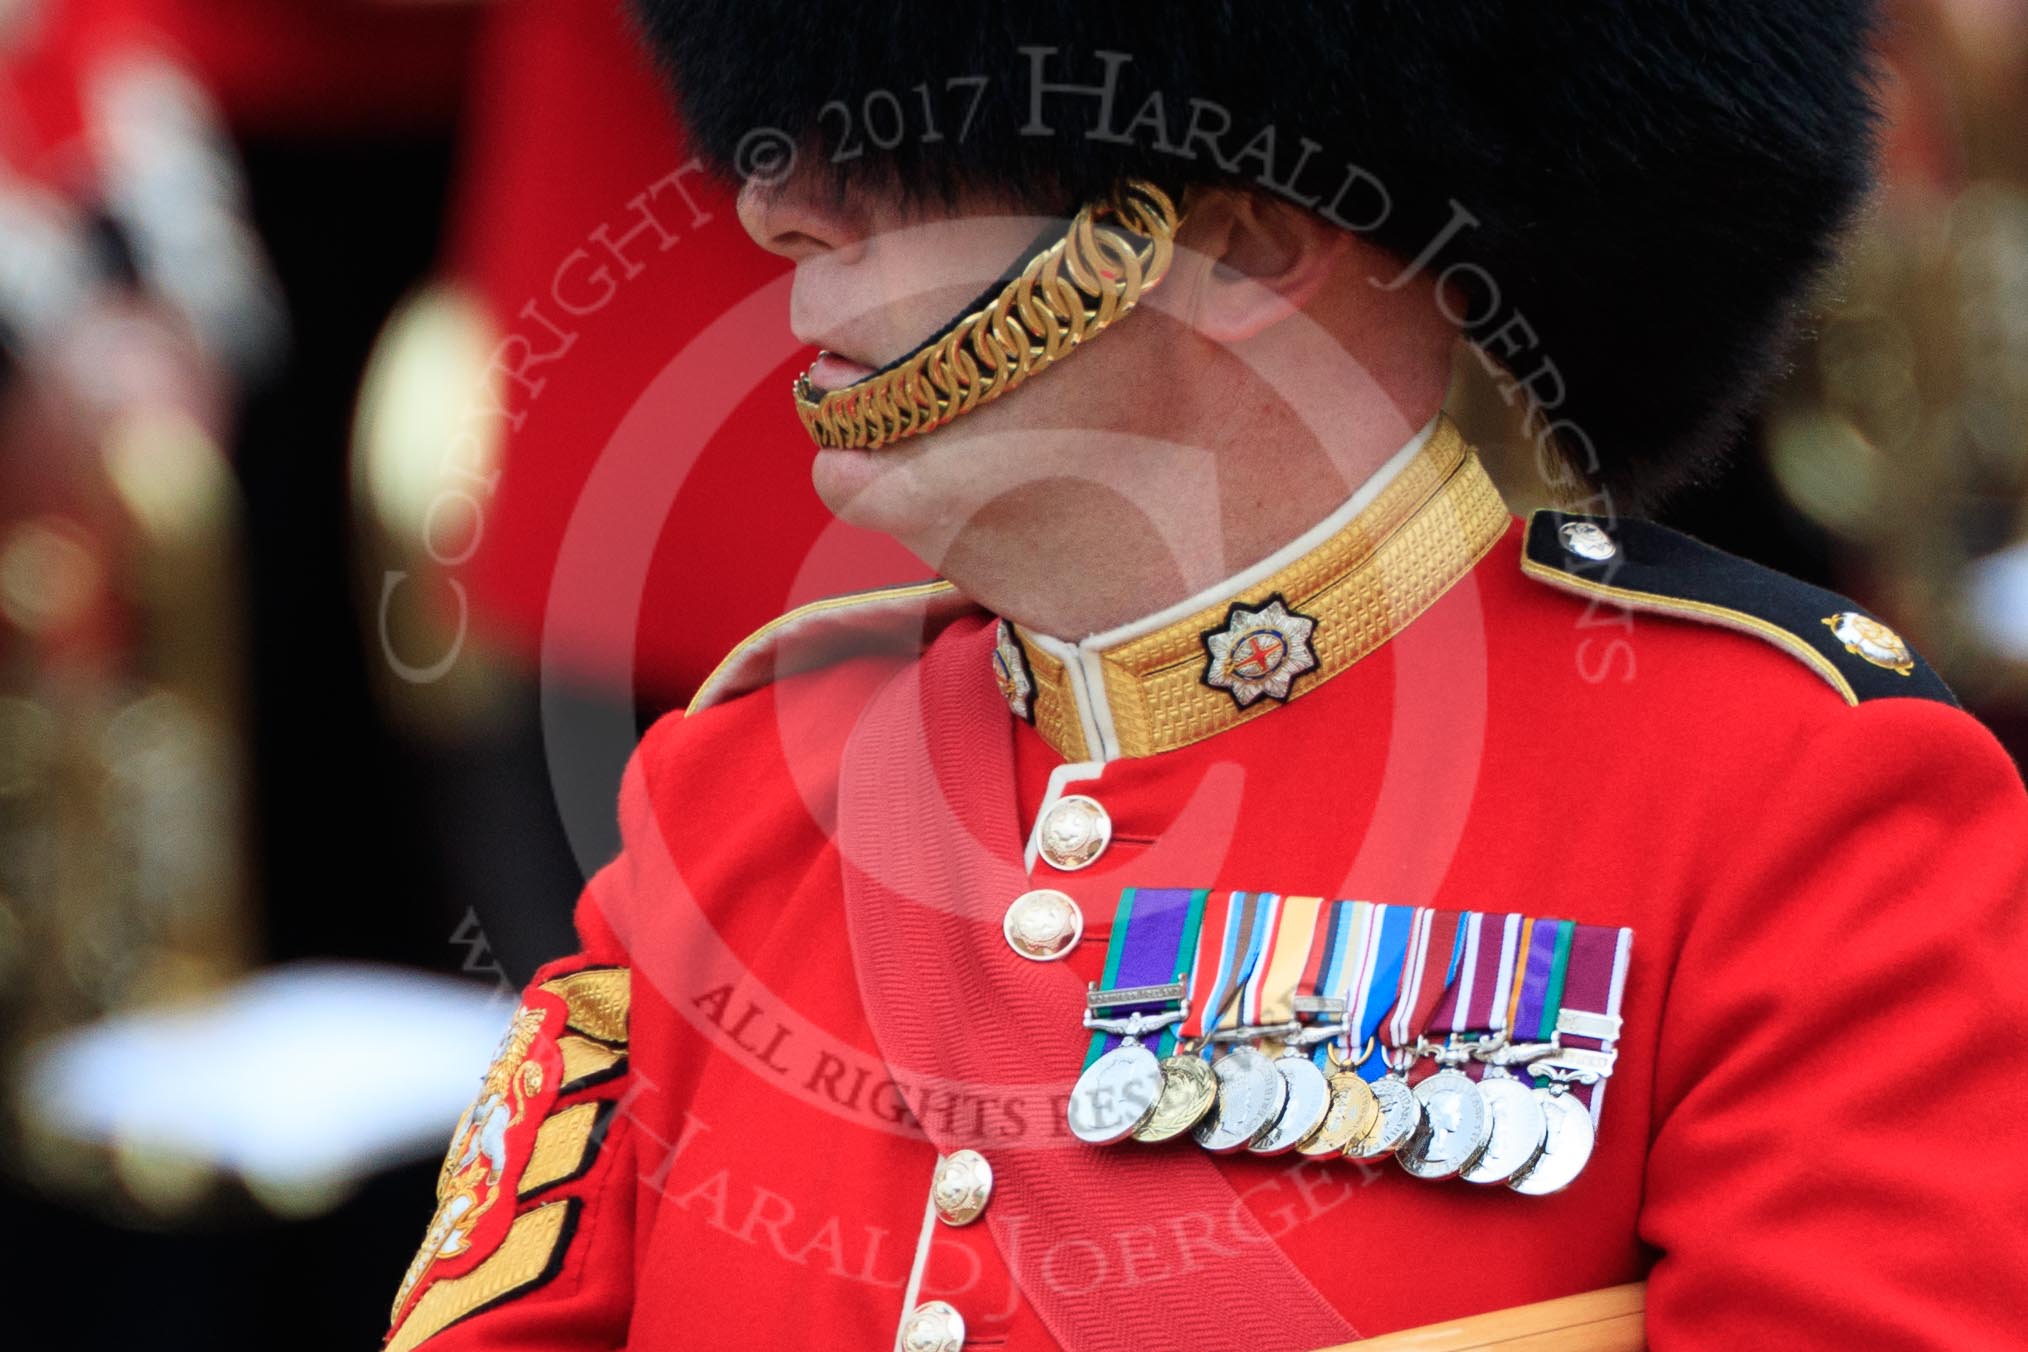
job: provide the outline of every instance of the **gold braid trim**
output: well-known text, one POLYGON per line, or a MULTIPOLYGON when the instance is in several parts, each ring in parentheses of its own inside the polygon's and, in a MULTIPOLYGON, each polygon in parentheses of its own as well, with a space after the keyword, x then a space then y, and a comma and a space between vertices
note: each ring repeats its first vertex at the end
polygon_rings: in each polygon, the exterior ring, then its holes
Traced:
POLYGON ((541 1123, 517 1188, 518 1196, 525 1197, 555 1183, 573 1177, 586 1163, 601 1107, 599 1101, 588 1101, 557 1111, 541 1123))
POLYGON ((464 1276, 441 1280, 427 1289, 407 1316, 392 1333, 382 1352, 410 1352, 449 1325, 503 1298, 540 1284, 549 1272, 559 1246, 563 1243, 572 1203, 568 1200, 544 1204, 516 1217, 505 1239, 489 1257, 464 1276))
POLYGON ((624 1059, 625 1053, 619 1049, 583 1036, 567 1033, 556 1040, 562 1063, 562 1082, 559 1086, 559 1094, 568 1093, 582 1086, 581 1082, 611 1069, 624 1059))
POLYGON ((803 374, 793 388, 798 413, 818 447, 870 449, 936 428, 1011 391, 1129 313, 1169 270, 1179 215, 1170 198, 1150 182, 1129 179, 1107 200, 1080 208, 1063 237, 1036 255, 993 301, 896 366, 839 390, 818 393, 803 374))
MULTIPOLYGON (((1469 573, 1511 526, 1511 518, 1497 489, 1450 420, 1442 418, 1428 443, 1366 509, 1316 548, 1271 575, 1161 628, 1096 653, 1117 754, 1128 757, 1149 756, 1187 746, 1281 707, 1283 701, 1263 699, 1241 709, 1226 691, 1206 685, 1206 632, 1224 628, 1231 603, 1257 608, 1279 594, 1293 610, 1316 621, 1312 640, 1317 667, 1294 685, 1287 702, 1297 701, 1382 648, 1469 573)), ((1086 743, 1078 697, 1066 665, 1016 625, 1034 680, 1032 707, 1035 729, 1065 760, 1082 761, 1099 753, 1086 743)))
POLYGON ((568 1028, 616 1046, 624 1046, 628 1038, 628 1018, 630 1003, 630 968, 589 968, 546 981, 540 989, 561 997, 566 1003, 568 1028))

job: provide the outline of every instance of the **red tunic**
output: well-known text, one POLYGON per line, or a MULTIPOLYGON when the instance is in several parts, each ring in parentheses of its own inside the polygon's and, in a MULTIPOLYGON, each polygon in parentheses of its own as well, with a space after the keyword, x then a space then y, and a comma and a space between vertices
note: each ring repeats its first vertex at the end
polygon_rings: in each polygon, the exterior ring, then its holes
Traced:
MULTIPOLYGON (((1170 750, 1086 766, 1069 788, 1102 801, 1114 824, 1111 847, 1083 872, 1034 864, 1034 883, 1069 893, 1086 921, 1069 963, 1080 983, 1098 977, 1115 904, 1124 886, 1234 887, 1567 918, 1634 930, 1618 1055, 1590 1168, 1562 1194, 1538 1198, 1338 1161, 1216 1157, 1230 1206, 1081 1235, 1073 1245, 1031 1223, 1014 1152, 1052 1133, 1089 1168, 1158 1171, 1194 1146, 1084 1148, 1004 1102, 939 1098, 889 1084, 854 953, 851 870, 838 823, 883 805, 839 801, 841 760, 875 702, 919 690, 934 774, 962 765, 979 784, 947 785, 955 815, 898 822, 898 831, 964 831, 1018 851, 1067 759, 1022 717, 945 719, 993 694, 996 625, 979 611, 943 615, 925 651, 784 655, 785 664, 835 658, 652 728, 624 781, 624 852, 589 884, 578 913, 585 953, 537 979, 588 964, 631 968, 630 1033, 624 1072, 574 1097, 616 1104, 579 1177, 520 1199, 520 1214, 568 1201, 571 1231, 471 1280, 490 1250, 436 1263, 438 1334, 409 1320, 394 1344, 438 1349, 884 1346, 909 1296, 956 1306, 973 1346, 1048 1347, 1062 1330, 1044 1315, 1083 1302, 1124 1312, 1108 1347, 1282 1346, 1272 1314, 1286 1285, 1205 1312, 1198 1294, 1260 1242, 1275 1244, 1352 1337, 1648 1278, 1652 1346, 2006 1347, 2028 1302, 2028 1177, 2015 1124, 2028 1015, 2028 800, 2011 762, 1980 725, 1940 699, 1842 699, 1822 669, 1728 627, 1595 606, 1522 571, 1522 529, 1513 524, 1424 609, 1293 697, 1170 750), (980 1224, 924 1223, 937 1150, 922 1132, 1006 1166, 980 1224), (1014 1241, 1027 1264, 1051 1289, 1015 1285, 1014 1241), (909 1291, 919 1233, 930 1238, 918 1290, 909 1291), (1172 1323, 1132 1313, 1168 1304, 1172 1323)), ((930 1029, 1065 1081, 1077 1073, 1076 985, 1045 1011, 981 1007, 964 1026, 930 1029), (1061 1041, 1013 1037, 1031 1016, 1061 1041)), ((941 959, 984 980, 1027 964, 1001 940, 999 896, 982 901, 972 947, 941 959)))

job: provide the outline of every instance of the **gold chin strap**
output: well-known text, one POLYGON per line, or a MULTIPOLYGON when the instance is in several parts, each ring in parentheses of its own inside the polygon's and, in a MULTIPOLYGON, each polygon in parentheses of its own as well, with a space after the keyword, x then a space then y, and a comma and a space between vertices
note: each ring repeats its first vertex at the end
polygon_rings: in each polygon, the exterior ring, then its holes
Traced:
POLYGON ((1169 197, 1149 182, 1129 179, 1106 201, 1086 205, 1075 215, 1064 236, 1037 254, 994 300, 897 365, 844 388, 820 394, 803 374, 793 390, 799 416, 819 447, 874 448, 940 427, 954 418, 1011 391, 1129 313, 1169 270, 1179 213, 1169 197))

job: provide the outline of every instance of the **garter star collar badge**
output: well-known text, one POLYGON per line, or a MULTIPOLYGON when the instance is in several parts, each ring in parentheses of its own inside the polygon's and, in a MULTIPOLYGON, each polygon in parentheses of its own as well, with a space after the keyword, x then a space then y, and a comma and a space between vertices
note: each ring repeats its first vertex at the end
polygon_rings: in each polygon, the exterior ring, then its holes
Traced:
POLYGON ((1002 695, 1016 716, 1032 723, 1034 719, 1033 706, 1034 682, 1026 655, 1009 622, 1002 620, 997 623, 997 638, 993 658, 994 673, 1002 695))
POLYGON ((1822 621, 1846 650, 1876 666, 1895 671, 1905 676, 1913 672, 1915 664, 1914 655, 1902 638, 1891 628, 1867 616, 1854 612, 1841 612, 1822 621))
POLYGON ((1286 702, 1295 679, 1319 665, 1310 640, 1317 621, 1290 609, 1285 598, 1277 592, 1256 610, 1237 603, 1230 606, 1224 628, 1205 631, 1202 638, 1209 659, 1202 678, 1205 685, 1228 692, 1241 710, 1265 696, 1286 702))

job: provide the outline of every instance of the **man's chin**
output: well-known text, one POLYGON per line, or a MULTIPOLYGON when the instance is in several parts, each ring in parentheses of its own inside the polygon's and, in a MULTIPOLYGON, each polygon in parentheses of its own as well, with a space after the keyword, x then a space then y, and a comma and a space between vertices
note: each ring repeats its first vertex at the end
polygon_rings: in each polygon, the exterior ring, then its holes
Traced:
POLYGON ((890 443, 878 449, 821 449, 812 462, 812 485, 828 509, 844 524, 889 535, 925 560, 949 546, 951 531, 1010 494, 1022 495, 1038 486, 1037 467, 1062 462, 1068 453, 1059 447, 1037 445, 1054 437, 1025 431, 1010 437, 1001 425, 1007 415, 1005 403, 973 412, 955 424, 890 443))
POLYGON ((875 453, 857 449, 818 448, 811 467, 812 484, 819 497, 835 515, 844 516, 852 500, 864 492, 880 470, 873 458, 875 453))
POLYGON ((877 450, 851 449, 820 449, 812 462, 812 482, 817 495, 834 516, 847 525, 892 535, 906 543, 921 531, 923 506, 915 489, 906 451, 894 445, 877 450))

